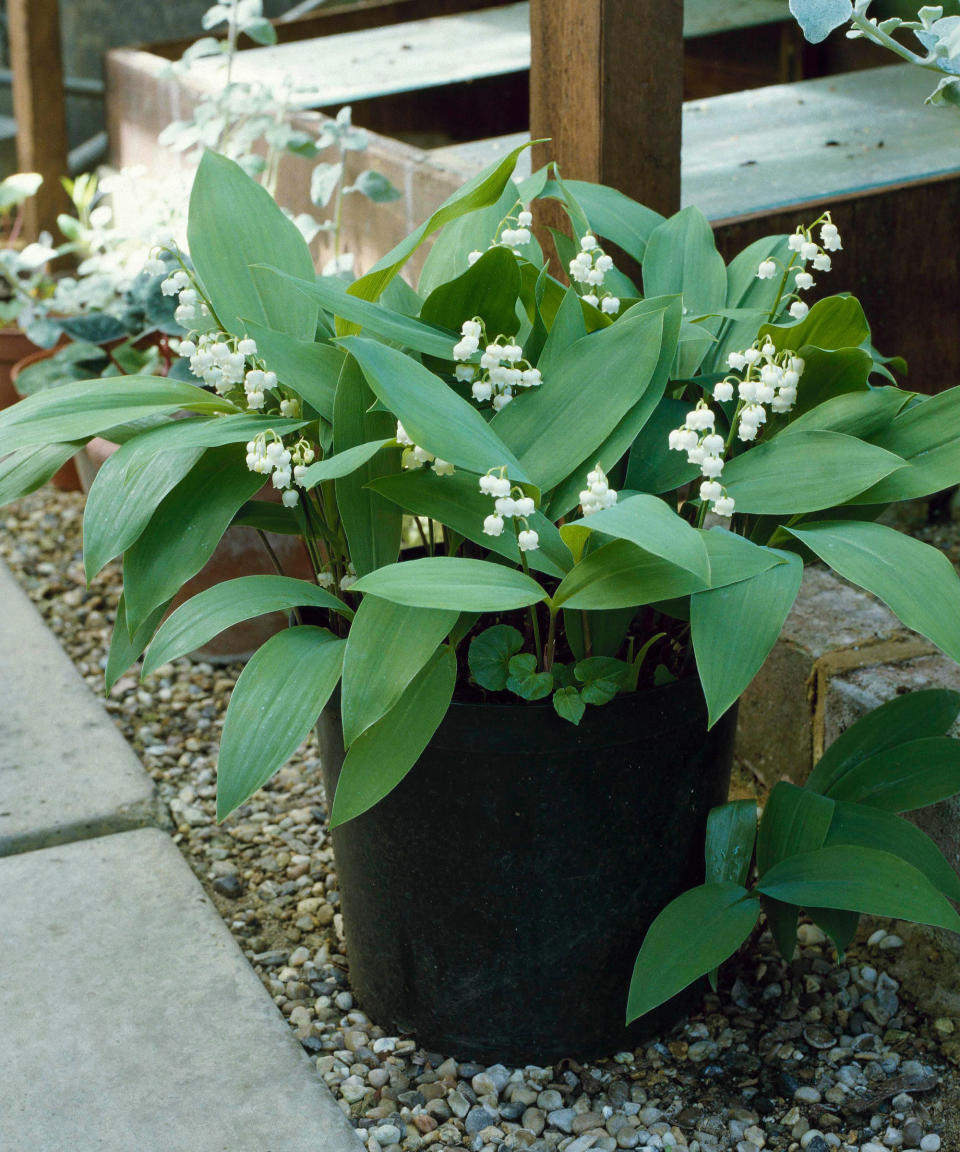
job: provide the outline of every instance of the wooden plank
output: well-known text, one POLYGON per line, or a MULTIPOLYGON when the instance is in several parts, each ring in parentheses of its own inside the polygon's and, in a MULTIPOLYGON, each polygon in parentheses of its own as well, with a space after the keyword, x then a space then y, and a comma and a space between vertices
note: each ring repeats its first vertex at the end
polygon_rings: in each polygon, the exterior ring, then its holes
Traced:
POLYGON ((565 176, 607 183, 660 211, 671 213, 679 206, 681 109, 683 76, 682 36, 683 0, 531 0, 531 133, 533 138, 550 137, 550 143, 534 147, 534 168, 554 158, 565 176))
POLYGON ((43 229, 56 233, 56 217, 68 204, 59 180, 66 174, 68 149, 61 53, 58 0, 7 0, 7 17, 13 84, 14 113, 17 123, 17 162, 19 170, 39 172, 45 180, 38 193, 26 205, 24 222, 25 236, 34 237, 43 229))

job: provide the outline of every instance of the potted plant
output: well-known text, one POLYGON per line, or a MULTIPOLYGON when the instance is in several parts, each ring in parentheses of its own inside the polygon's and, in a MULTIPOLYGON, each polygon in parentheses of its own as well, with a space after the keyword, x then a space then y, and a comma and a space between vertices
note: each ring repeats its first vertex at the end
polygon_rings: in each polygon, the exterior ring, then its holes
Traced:
POLYGON ((421 1042, 461 1053, 547 1061, 564 1052, 597 1053, 625 1044, 624 1007, 635 955, 660 909, 703 878, 702 845, 709 811, 725 801, 736 703, 776 640, 808 560, 819 559, 887 602, 906 624, 960 657, 960 582, 944 555, 875 521, 883 506, 960 480, 956 425, 960 388, 927 400, 896 387, 855 298, 831 295, 808 307, 803 295, 828 276, 842 237, 831 217, 754 243, 725 267, 706 220, 693 208, 666 219, 610 189, 541 172, 519 186, 511 181, 516 152, 468 184, 355 284, 316 275, 304 239, 266 192, 229 159, 206 153, 192 190, 188 236, 191 262, 169 278, 191 333, 180 350, 203 385, 149 376, 77 382, 30 397, 0 417, 3 495, 24 491, 81 439, 108 431, 123 442, 90 491, 83 529, 88 577, 123 552, 125 586, 106 673, 109 685, 146 649, 145 675, 229 625, 268 611, 291 610, 293 624, 258 649, 239 679, 226 716, 218 770, 219 817, 245 803, 319 722, 353 982, 367 1010, 389 1028, 415 1029, 421 1042), (312 557, 314 582, 279 574, 226 581, 194 597, 157 629, 174 594, 206 562, 228 525, 243 521, 301 537, 312 557), (550 274, 530 229, 537 200, 548 196, 566 206, 573 235, 556 239, 571 285, 550 274), (397 276, 411 254, 439 229, 416 291, 397 276), (601 237, 640 265, 642 281, 618 270, 601 237), (250 500, 267 480, 282 504, 254 509, 250 500))

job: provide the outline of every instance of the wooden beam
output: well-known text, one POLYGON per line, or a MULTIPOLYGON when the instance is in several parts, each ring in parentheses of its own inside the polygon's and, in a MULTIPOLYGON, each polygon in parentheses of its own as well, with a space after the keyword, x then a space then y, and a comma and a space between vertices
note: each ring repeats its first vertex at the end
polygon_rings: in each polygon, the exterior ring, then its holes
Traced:
POLYGON ((68 147, 62 66, 58 0, 7 0, 8 29, 13 82, 14 113, 17 124, 17 162, 20 170, 40 173, 45 179, 37 195, 25 205, 25 235, 35 238, 42 229, 56 234, 56 216, 67 207, 67 199, 59 181, 67 172, 68 147))
POLYGON ((550 137, 552 142, 534 149, 534 168, 555 159, 563 177, 603 182, 666 215, 680 207, 681 108, 683 96, 683 0, 531 0, 531 133, 533 138, 550 137))

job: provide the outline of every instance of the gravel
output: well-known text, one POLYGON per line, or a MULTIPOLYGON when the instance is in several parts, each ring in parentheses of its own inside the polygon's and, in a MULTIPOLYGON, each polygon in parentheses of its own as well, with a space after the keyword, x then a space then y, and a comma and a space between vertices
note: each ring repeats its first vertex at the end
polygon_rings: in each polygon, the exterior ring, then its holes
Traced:
MULTIPOLYGON (((411 1036, 387 1036, 353 999, 315 743, 310 739, 267 786, 221 826, 215 824, 215 769, 219 730, 240 665, 221 667, 185 659, 165 666, 142 685, 133 671, 117 683, 103 704, 150 771, 170 812, 176 841, 325 1081, 370 1152, 524 1149, 530 1152, 609 1152, 630 1148, 687 1149, 691 1152, 880 1152, 949 1149, 956 1136, 949 1091, 960 1065, 959 1020, 922 1014, 889 970, 910 946, 897 934, 880 929, 853 946, 842 964, 836 965, 818 929, 805 924, 795 961, 785 966, 766 933, 738 960, 723 967, 720 995, 705 994, 700 1010, 642 1047, 585 1065, 568 1058, 550 1067, 513 1068, 457 1062, 454 1054, 425 1052, 411 1036)), ((95 693, 102 695, 102 674, 119 593, 119 566, 111 564, 87 589, 81 559, 82 496, 43 489, 0 512, 0 551, 95 693)))

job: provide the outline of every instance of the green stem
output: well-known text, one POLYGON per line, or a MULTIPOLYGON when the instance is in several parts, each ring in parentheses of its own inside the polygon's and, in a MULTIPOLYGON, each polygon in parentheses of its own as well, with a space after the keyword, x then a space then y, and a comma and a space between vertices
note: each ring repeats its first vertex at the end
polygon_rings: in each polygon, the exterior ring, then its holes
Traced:
MULTIPOLYGON (((532 624, 532 628, 538 667, 543 667, 544 663, 544 658, 537 612, 537 604, 529 605, 529 611, 532 624)), ((520 556, 523 569, 526 575, 532 578, 526 557, 525 552, 521 549, 520 556)))
POLYGON ((558 613, 557 609, 551 608, 549 614, 549 623, 547 639, 544 655, 544 671, 551 671, 554 661, 556 634, 556 622, 558 613))
POLYGON ((343 200, 343 187, 346 158, 346 151, 341 142, 340 149, 340 158, 341 172, 336 189, 333 236, 334 244, 334 259, 338 261, 341 251, 341 235, 343 200))

